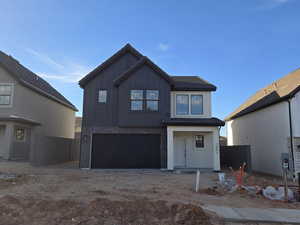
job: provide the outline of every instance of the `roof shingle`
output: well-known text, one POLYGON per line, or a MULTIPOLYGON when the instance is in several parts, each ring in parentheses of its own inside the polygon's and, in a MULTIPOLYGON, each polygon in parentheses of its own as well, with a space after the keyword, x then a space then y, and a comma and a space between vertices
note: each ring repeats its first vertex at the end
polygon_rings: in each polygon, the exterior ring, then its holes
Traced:
POLYGON ((233 112, 225 118, 225 121, 240 117, 249 113, 254 112, 260 109, 262 109, 276 103, 284 101, 294 96, 300 89, 300 68, 283 77, 262 89, 257 92, 247 100, 233 112))
POLYGON ((54 88, 46 81, 19 63, 17 60, 1 51, 0 52, 0 66, 1 66, 9 72, 20 82, 25 86, 32 89, 33 90, 62 104, 74 110, 74 111, 78 111, 74 105, 70 102, 54 88))

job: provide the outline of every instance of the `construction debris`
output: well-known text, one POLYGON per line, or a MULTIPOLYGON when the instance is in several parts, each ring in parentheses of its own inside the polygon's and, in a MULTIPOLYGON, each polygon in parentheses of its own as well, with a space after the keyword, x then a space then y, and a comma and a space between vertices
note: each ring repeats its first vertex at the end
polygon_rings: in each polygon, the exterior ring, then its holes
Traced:
MULTIPOLYGON (((261 195, 268 199, 273 200, 286 200, 284 187, 274 187, 271 185, 266 186, 252 185, 245 185, 245 181, 250 178, 244 171, 246 165, 245 163, 236 171, 234 171, 231 167, 231 173, 227 174, 229 175, 227 178, 225 173, 220 173, 218 174, 220 186, 228 192, 231 193, 238 191, 242 192, 246 191, 249 195, 255 196, 257 195, 261 195)), ((288 187, 287 194, 287 200, 290 201, 296 201, 296 197, 293 191, 289 188, 288 187)))
MULTIPOLYGON (((263 196, 271 200, 285 200, 285 194, 284 187, 275 188, 271 186, 265 187, 267 188, 262 189, 262 192, 263 196)), ((288 201, 295 201, 295 199, 293 191, 290 189, 288 189, 288 201)))

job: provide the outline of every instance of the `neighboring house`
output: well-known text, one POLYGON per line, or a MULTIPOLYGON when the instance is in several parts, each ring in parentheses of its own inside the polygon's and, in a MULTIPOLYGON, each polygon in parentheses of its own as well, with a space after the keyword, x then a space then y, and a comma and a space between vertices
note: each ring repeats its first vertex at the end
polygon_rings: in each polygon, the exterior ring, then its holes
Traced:
POLYGON ((76 117, 75 120, 75 137, 76 135, 76 134, 80 134, 81 132, 82 121, 82 117, 76 117))
POLYGON ((251 145, 252 159, 252 169, 258 171, 278 175, 282 175, 281 162, 281 153, 289 153, 292 168, 295 163, 295 171, 300 173, 300 92, 300 68, 257 92, 226 118, 228 145, 251 145))
POLYGON ((220 136, 220 141, 219 139, 220 145, 221 146, 227 146, 227 138, 223 136, 220 136))
POLYGON ((200 168, 220 170, 219 152, 219 127, 224 125, 223 121, 211 116, 211 92, 217 90, 215 86, 196 76, 171 76, 128 44, 91 72, 79 82, 84 91, 80 168, 166 168, 171 170, 175 168, 200 168))
MULTIPOLYGON (((28 160, 35 156, 33 150, 37 143, 36 142, 42 140, 37 137, 42 137, 49 136, 53 137, 70 138, 74 138, 74 132, 75 112, 77 109, 65 98, 47 82, 26 68, 13 58, 0 51, 0 158, 12 160, 28 160)), ((37 152, 35 157, 39 157, 37 152)))

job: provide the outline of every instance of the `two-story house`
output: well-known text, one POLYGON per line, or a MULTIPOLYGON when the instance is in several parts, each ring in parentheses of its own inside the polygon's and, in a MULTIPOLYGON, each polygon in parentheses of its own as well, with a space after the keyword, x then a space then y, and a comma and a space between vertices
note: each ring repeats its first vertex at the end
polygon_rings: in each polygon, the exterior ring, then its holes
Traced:
POLYGON ((225 125, 223 121, 211 116, 211 92, 217 90, 215 86, 196 76, 170 76, 149 59, 128 44, 78 82, 84 90, 80 168, 163 168, 171 170, 175 168, 198 168, 220 170, 219 149, 219 127, 225 125))
MULTIPOLYGON (((70 139, 74 138, 74 132, 75 112, 78 109, 71 103, 46 81, 22 65, 14 58, 0 51, 0 158, 11 160, 49 160, 43 158, 52 156, 51 152, 47 155, 44 149, 37 149, 41 146, 49 145, 49 142, 43 143, 43 137, 52 137, 53 141, 55 138, 70 139), (45 155, 41 156, 42 151, 45 155)), ((55 157, 59 158, 65 150, 61 148, 55 157)), ((56 162, 56 159, 51 160, 56 162)))

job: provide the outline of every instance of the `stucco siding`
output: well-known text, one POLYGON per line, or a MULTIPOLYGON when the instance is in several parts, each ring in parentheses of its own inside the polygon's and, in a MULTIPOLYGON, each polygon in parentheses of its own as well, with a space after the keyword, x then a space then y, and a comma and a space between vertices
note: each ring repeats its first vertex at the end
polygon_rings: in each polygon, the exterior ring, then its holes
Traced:
POLYGON ((295 137, 300 137, 300 92, 298 92, 291 100, 291 111, 292 117, 293 135, 295 137))
POLYGON ((20 84, 16 84, 14 92, 14 110, 13 115, 24 117, 42 123, 37 129, 37 133, 41 135, 68 138, 74 138, 75 112, 71 109, 65 106, 35 92, 28 88, 23 86, 20 84))
POLYGON ((172 91, 171 94, 171 117, 178 118, 210 118, 212 113, 211 114, 212 109, 211 104, 211 92, 207 92, 199 91, 195 92, 194 90, 193 92, 187 91, 172 91), (176 115, 176 94, 194 94, 198 95, 198 94, 203 96, 203 114, 199 115, 176 115))
MULTIPOLYGON (((0 66, 0 84, 13 84, 13 95, 14 95, 15 85, 17 82, 14 77, 13 77, 5 70, 0 66)), ((13 113, 14 111, 14 104, 15 106, 14 100, 14 96, 13 96, 12 100, 12 104, 9 106, 0 106, 0 117, 4 117, 13 113)))
POLYGON ((288 102, 282 102, 268 107, 232 120, 227 122, 228 145, 251 145, 252 166, 253 170, 276 175, 281 175, 281 152, 290 152, 289 137, 289 119, 288 102))

